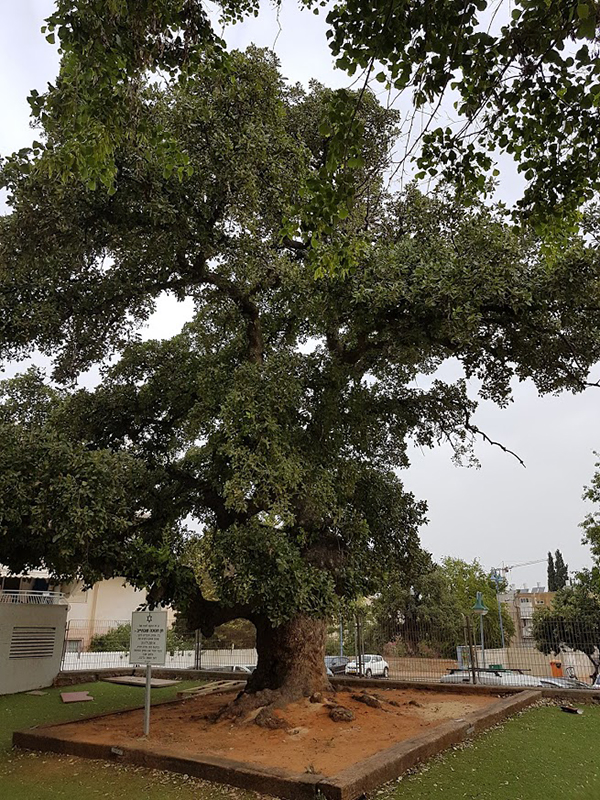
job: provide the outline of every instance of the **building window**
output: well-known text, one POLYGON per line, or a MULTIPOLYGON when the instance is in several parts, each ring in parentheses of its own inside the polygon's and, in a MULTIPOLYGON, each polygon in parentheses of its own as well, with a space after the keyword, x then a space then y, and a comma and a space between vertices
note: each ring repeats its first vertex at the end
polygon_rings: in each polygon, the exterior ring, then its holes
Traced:
POLYGON ((67 639, 65 645, 65 653, 79 653, 82 651, 83 643, 83 639, 67 639))

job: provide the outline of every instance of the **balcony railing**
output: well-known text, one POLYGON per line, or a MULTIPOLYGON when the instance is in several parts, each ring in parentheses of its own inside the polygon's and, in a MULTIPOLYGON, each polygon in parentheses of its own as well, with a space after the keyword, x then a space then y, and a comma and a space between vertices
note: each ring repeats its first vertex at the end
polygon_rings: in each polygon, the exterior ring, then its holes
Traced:
POLYGON ((68 603, 65 594, 60 592, 48 591, 0 590, 0 603, 24 604, 47 605, 63 605, 68 603))

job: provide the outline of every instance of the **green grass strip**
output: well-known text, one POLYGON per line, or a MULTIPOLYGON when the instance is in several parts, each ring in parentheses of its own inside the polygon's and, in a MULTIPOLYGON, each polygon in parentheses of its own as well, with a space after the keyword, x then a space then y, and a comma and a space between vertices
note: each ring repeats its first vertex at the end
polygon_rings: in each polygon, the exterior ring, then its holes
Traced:
POLYGON ((553 797, 568 800, 594 800, 600 797, 600 706, 585 705, 583 715, 574 715, 562 712, 558 706, 537 707, 476 738, 472 744, 462 749, 453 750, 424 766, 420 771, 377 793, 377 800, 488 800, 548 800, 553 797))
MULTIPOLYGON (((11 749, 12 731, 48 723, 77 720, 107 711, 114 711, 133 706, 143 706, 145 689, 101 682, 57 689, 48 689, 45 697, 22 694, 0 697, 0 798, 8 800, 31 800, 38 797, 47 800, 98 800, 106 798, 121 800, 223 800, 234 796, 240 800, 252 797, 247 793, 181 776, 116 764, 44 753, 24 752, 11 749), (79 704, 63 704, 60 698, 60 691, 89 691, 95 701, 79 704)), ((176 686, 152 690, 152 701, 175 699, 177 691, 198 685, 199 681, 182 681, 176 686)))

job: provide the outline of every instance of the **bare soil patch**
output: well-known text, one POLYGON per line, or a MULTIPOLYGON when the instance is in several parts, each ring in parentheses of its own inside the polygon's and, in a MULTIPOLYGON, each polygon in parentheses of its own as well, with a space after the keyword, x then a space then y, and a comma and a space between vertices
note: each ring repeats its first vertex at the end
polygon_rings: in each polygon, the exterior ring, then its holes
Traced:
POLYGON ((278 767, 295 774, 316 773, 329 776, 393 745, 424 733, 448 720, 457 719, 497 702, 498 695, 467 694, 453 695, 416 689, 368 689, 380 702, 380 708, 374 708, 353 698, 361 689, 343 690, 324 697, 324 702, 302 701, 288 705, 283 712, 276 711, 290 726, 286 729, 259 728, 252 719, 234 723, 230 720, 212 721, 215 716, 233 697, 230 693, 196 697, 153 708, 150 737, 142 737, 143 711, 136 710, 61 726, 61 738, 119 747, 132 745, 152 751, 153 746, 160 745, 179 757, 206 755, 219 757, 269 768, 278 767), (351 710, 355 720, 335 722, 330 718, 331 702, 351 710))

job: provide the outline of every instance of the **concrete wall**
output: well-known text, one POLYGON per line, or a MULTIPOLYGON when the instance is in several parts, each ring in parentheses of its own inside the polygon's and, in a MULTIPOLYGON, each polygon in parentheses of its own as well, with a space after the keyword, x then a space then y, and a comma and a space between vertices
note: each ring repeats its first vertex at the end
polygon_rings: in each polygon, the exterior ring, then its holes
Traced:
POLYGON ((50 686, 59 672, 66 625, 67 605, 7 604, 0 603, 0 695, 16 693, 50 686), (36 652, 39 657, 32 657, 36 652))

